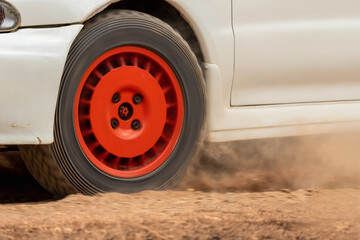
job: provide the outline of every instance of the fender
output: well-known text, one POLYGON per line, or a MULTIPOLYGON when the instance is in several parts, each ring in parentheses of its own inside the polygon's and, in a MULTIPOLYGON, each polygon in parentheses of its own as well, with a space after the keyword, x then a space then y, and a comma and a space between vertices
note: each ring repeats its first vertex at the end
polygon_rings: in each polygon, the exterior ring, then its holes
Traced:
POLYGON ((0 71, 1 75, 0 84, 0 144, 44 144, 53 142, 53 124, 59 86, 64 66, 69 49, 73 41, 82 28, 81 24, 67 26, 50 28, 26 29, 21 29, 15 32, 10 33, 0 34, 0 71))
POLYGON ((121 0, 75 0, 77 1, 69 0, 60 0, 62 1, 54 0, 10 0, 9 2, 15 6, 19 11, 21 15, 22 22, 20 27, 39 26, 60 25, 78 23, 82 23, 97 13, 100 12, 109 5, 114 2, 117 2, 121 0))
MULTIPOLYGON (((58 95, 58 87, 69 47, 80 29, 84 22, 102 11, 111 4, 121 0, 37 0, 9 0, 19 10, 22 20, 21 27, 18 32, 6 34, 0 36, 0 43, 3 43, 3 51, 6 51, 5 47, 11 42, 10 34, 21 36, 25 39, 35 39, 31 35, 43 36, 43 44, 50 46, 56 43, 46 37, 40 29, 50 34, 54 33, 61 41, 56 42, 58 49, 63 49, 63 53, 58 52, 57 58, 46 63, 48 69, 52 69, 52 73, 47 72, 39 74, 41 66, 35 67, 32 62, 31 55, 37 56, 46 55, 40 48, 32 49, 29 41, 26 48, 30 55, 21 59, 23 66, 34 66, 31 68, 27 67, 27 83, 37 83, 29 85, 30 89, 23 92, 22 98, 32 99, 25 108, 19 104, 2 106, 1 112, 12 111, 16 108, 17 113, 15 118, 0 116, 0 121, 7 124, 0 126, 0 133, 6 133, 0 140, 0 144, 9 144, 9 139, 12 144, 47 144, 53 142, 53 118, 57 100, 53 97, 58 95), (47 75, 47 89, 36 76, 40 75, 47 75), (62 35, 69 26, 76 26, 71 35, 62 35), (13 128, 11 122, 21 124, 22 128, 13 128), (63 31, 57 31, 59 26, 65 26, 63 31), (44 92, 34 97, 41 88, 44 92), (26 121, 19 116, 28 115, 26 121), (47 96, 53 96, 46 101, 47 96), (44 120, 51 121, 45 124, 44 120), (40 51, 36 54, 34 50, 40 51), (32 117, 28 113, 33 113, 32 117)), ((217 1, 199 0, 195 1, 181 0, 166 0, 169 4, 176 8, 192 28, 199 41, 204 57, 205 80, 211 82, 207 87, 209 98, 216 98, 208 102, 208 131, 218 130, 223 120, 217 113, 221 112, 225 109, 230 108, 230 96, 233 73, 234 53, 234 44, 231 14, 231 0, 217 1), (213 18, 216 14, 220 18, 213 18), (212 85, 216 89, 209 89, 212 85), (224 109, 219 111, 219 106, 224 109)), ((3 58, 2 65, 6 79, 1 81, 15 91, 18 84, 23 81, 22 74, 7 73, 6 59, 14 54, 7 52, 10 56, 3 58)), ((15 58, 11 63, 14 64, 15 58)))
MULTIPOLYGON (((165 0, 171 5, 179 11, 192 28, 199 41, 204 57, 205 62, 211 64, 215 64, 220 72, 210 72, 214 70, 209 70, 205 76, 211 74, 219 77, 216 84, 221 87, 217 95, 221 98, 216 100, 225 108, 230 108, 230 95, 232 84, 234 60, 234 39, 232 25, 232 0, 219 1, 199 0, 195 1, 183 0, 165 0)), ((54 0, 11 0, 11 2, 20 12, 22 19, 22 27, 46 25, 44 26, 53 25, 83 23, 90 18, 103 10, 111 4, 121 0, 54 0)), ((219 130, 217 118, 210 118, 208 125, 210 129, 219 130)), ((218 112, 217 106, 208 106, 208 110, 218 112)))

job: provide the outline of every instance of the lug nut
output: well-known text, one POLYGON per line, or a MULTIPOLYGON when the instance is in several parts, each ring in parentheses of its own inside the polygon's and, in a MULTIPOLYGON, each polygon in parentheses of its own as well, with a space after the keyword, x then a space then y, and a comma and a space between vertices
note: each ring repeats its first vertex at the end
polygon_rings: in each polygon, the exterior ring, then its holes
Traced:
POLYGON ((112 98, 112 102, 114 103, 118 103, 120 101, 120 97, 119 93, 115 93, 112 98))
POLYGON ((113 118, 112 120, 111 118, 111 125, 113 129, 116 129, 119 125, 119 121, 117 119, 113 118))
POLYGON ((131 124, 132 129, 134 130, 138 130, 141 126, 141 124, 139 120, 133 120, 131 124))
POLYGON ((134 95, 133 99, 133 103, 136 104, 140 104, 142 100, 142 96, 139 94, 135 94, 137 95, 134 95))

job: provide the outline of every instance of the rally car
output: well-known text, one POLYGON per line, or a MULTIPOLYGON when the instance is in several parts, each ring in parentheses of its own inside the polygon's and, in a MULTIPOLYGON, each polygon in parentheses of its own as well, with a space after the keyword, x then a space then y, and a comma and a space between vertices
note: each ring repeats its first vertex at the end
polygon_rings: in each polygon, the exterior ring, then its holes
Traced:
POLYGON ((354 131, 360 127, 360 2, 353 0, 325 0, 303 1, 273 0, 30 0, 0 0, 0 144, 4 146, 17 146, 29 170, 42 186, 54 194, 63 195, 78 192, 89 194, 100 192, 133 192, 149 189, 164 189, 176 183, 198 151, 203 141, 214 142, 325 133, 341 131, 354 131))

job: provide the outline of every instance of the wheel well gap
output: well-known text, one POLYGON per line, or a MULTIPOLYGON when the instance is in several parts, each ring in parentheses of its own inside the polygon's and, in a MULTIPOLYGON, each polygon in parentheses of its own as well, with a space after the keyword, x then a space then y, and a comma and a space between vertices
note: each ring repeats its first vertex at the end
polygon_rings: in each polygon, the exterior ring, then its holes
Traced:
POLYGON ((199 63, 202 64, 204 61, 204 59, 200 44, 197 38, 195 33, 190 25, 181 14, 177 9, 167 2, 163 0, 122 0, 108 6, 104 11, 115 9, 122 9, 133 10, 149 14, 160 19, 168 24, 178 32, 184 39, 189 45, 196 56, 199 63))

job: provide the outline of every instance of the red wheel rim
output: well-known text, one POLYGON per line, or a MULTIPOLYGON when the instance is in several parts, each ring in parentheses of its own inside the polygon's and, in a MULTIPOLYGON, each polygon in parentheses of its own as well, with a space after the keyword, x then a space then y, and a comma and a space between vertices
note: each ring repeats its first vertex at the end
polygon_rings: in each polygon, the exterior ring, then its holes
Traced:
POLYGON ((170 155, 176 145, 182 129, 184 109, 182 92, 176 76, 169 65, 158 55, 145 48, 133 46, 126 46, 113 49, 103 54, 94 61, 87 70, 81 80, 76 93, 74 105, 74 123, 77 139, 83 151, 89 160, 100 170, 112 176, 123 178, 132 178, 145 175, 153 171, 162 165, 170 155))

